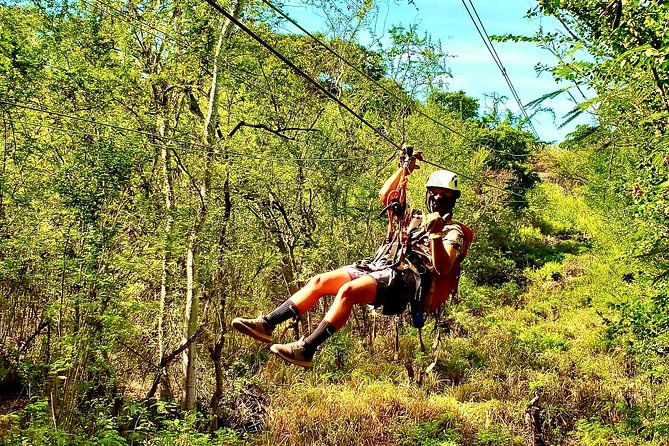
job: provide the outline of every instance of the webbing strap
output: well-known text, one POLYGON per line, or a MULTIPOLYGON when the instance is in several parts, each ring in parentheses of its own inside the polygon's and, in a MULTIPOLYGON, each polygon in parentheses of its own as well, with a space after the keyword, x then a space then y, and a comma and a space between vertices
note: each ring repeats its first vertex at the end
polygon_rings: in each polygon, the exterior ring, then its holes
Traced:
POLYGON ((394 361, 397 361, 399 358, 399 316, 395 316, 395 332, 394 361))
POLYGON ((408 183, 410 161, 413 154, 413 147, 403 147, 403 153, 400 157, 400 166, 402 169, 401 175, 395 189, 389 192, 386 198, 386 205, 389 222, 386 240, 394 240, 395 234, 399 235, 399 243, 402 248, 397 252, 392 252, 393 266, 397 266, 401 264, 406 253, 408 242, 408 235, 404 233, 406 222, 406 190, 408 183), (396 201, 396 205, 391 204, 396 201), (399 253, 399 258, 396 257, 399 253))

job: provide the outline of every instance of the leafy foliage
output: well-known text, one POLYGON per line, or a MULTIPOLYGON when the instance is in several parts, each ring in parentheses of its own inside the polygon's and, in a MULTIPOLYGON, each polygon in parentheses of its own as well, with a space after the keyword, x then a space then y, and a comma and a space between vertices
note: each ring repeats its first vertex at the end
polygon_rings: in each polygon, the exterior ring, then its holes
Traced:
MULTIPOLYGON (((597 96, 578 105, 574 113, 596 113, 597 125, 579 128, 563 146, 547 148, 538 145, 517 116, 503 113, 499 97, 487 114, 464 92, 443 91, 448 59, 440 44, 414 25, 391 28, 389 46, 370 51, 353 40, 374 21, 381 2, 306 1, 323 9, 333 28, 322 37, 375 81, 351 69, 306 36, 286 34, 259 4, 247 4, 242 16, 268 41, 394 141, 413 144, 431 161, 457 170, 465 181, 456 217, 474 228, 475 242, 466 261, 460 294, 431 327, 442 329, 441 344, 420 353, 419 334, 398 320, 381 319, 365 308, 356 309, 348 326, 327 343, 312 374, 287 369, 263 348, 228 332, 231 316, 266 312, 299 288, 309 276, 371 255, 386 230, 376 192, 393 167, 393 149, 240 31, 230 33, 220 60, 217 127, 205 138, 215 51, 223 22, 206 4, 5 2, 0 7, 0 126, 3 136, 0 191, 0 389, 3 393, 0 440, 4 444, 329 444, 521 444, 528 399, 538 396, 545 435, 552 443, 662 444, 667 439, 666 383, 667 185, 665 11, 657 2, 603 6, 587 1, 542 2, 539 11, 558 15, 572 32, 526 38, 555 51, 557 66, 540 68, 580 86, 588 83, 597 96), (199 326, 193 341, 199 352, 199 407, 191 413, 177 407, 184 374, 175 362, 185 341, 184 313, 189 289, 200 299, 199 326), (186 271, 193 252, 193 278, 186 271)), ((287 341, 313 327, 327 300, 276 336, 287 341)), ((424 182, 432 169, 425 164, 411 175, 408 196, 416 208, 424 202, 424 182)))

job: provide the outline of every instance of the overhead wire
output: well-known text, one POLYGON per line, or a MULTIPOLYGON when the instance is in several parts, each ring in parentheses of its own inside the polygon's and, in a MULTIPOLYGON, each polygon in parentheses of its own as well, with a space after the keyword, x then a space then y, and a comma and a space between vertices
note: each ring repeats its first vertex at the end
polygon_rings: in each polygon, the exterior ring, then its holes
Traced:
MULTIPOLYGON (((326 93, 327 96, 343 107, 364 123, 390 144, 399 150, 403 148, 365 120, 341 101, 324 88, 323 86, 312 78, 259 36, 247 27, 235 17, 213 0, 204 0, 220 13, 259 43, 292 69, 318 88, 320 90, 326 93)), ((482 184, 486 184, 490 186, 520 197, 526 198, 522 195, 477 179, 471 176, 464 175, 451 169, 450 170, 465 178, 477 181, 482 184)), ((425 163, 441 168, 446 169, 434 163, 423 160, 425 163)))
MULTIPOLYGON (((260 0, 265 4, 296 27, 306 35, 316 42, 325 49, 340 60, 346 65, 364 77, 375 86, 391 96, 402 103, 404 101, 394 92, 374 79, 361 69, 349 61, 322 40, 302 26, 294 19, 275 5, 270 0, 260 0)), ((459 136, 465 140, 473 144, 478 143, 463 133, 423 112, 419 107, 413 107, 413 110, 423 117, 453 133, 459 136)), ((513 157, 528 157, 532 155, 528 154, 512 154, 489 147, 486 147, 494 152, 500 152, 513 157)), ((535 130, 534 135, 540 140, 535 130)), ((531 121, 527 121, 529 122, 531 126, 531 121)))
MULTIPOLYGON (((347 60, 331 47, 299 24, 299 23, 268 0, 260 0, 265 4, 296 27, 306 35, 311 38, 325 49, 336 57, 349 67, 364 77, 377 87, 393 97, 397 100, 402 101, 402 100, 397 94, 378 82, 361 69, 356 66, 347 60)), ((434 123, 471 142, 471 140, 465 135, 428 115, 421 110, 417 108, 415 110, 422 116, 428 119, 434 123)))
MULTIPOLYGON (((403 103, 403 99, 371 77, 362 70, 351 63, 328 45, 303 27, 296 21, 268 0, 262 0, 266 5, 299 29, 340 60, 345 64, 370 81, 376 86, 397 100, 403 103)), ((131 24, 135 22, 159 33, 177 43, 183 45, 188 45, 186 42, 161 29, 147 23, 139 19, 139 17, 132 17, 129 13, 107 4, 102 3, 98 0, 80 0, 85 4, 95 7, 100 12, 105 12, 112 16, 116 17, 131 24), (103 9, 107 8, 119 14, 113 14, 103 9)), ((446 129, 473 144, 478 143, 466 135, 427 114, 417 107, 413 107, 413 110, 430 121, 446 129)), ((485 147, 493 152, 502 153, 508 156, 517 157, 528 157, 532 154, 514 154, 492 148, 484 145, 485 147)), ((158 37, 156 33, 151 33, 154 37, 158 37)))
MULTIPOLYGON (((0 99, 0 104, 10 105, 16 107, 95 125, 98 125, 120 131, 134 133, 164 142, 176 143, 195 146, 205 148, 209 150, 218 148, 198 142, 168 137, 162 137, 146 131, 127 128, 104 122, 74 116, 63 113, 20 104, 0 99)), ((224 154, 236 157, 240 157, 269 162, 323 161, 354 161, 364 159, 368 159, 368 156, 337 158, 272 158, 258 156, 230 150, 225 150, 224 154)), ((100 137, 97 134, 48 125, 41 123, 35 123, 28 121, 24 121, 5 117, 4 119, 11 122, 17 122, 37 128, 42 127, 61 132, 76 134, 83 136, 100 137)), ((495 185, 481 179, 458 172, 424 159, 420 161, 441 169, 451 170, 462 177, 509 193, 524 198, 524 196, 495 185)), ((178 147, 178 150, 188 152, 190 151, 183 147, 178 147)), ((307 166, 302 167, 313 170, 323 170, 307 166)))
POLYGON ((430 161, 423 159, 422 162, 437 168, 444 170, 449 170, 457 174, 462 177, 490 187, 516 196, 522 198, 524 201, 526 198, 524 195, 514 192, 505 188, 483 180, 455 171, 451 168, 446 167, 430 161))
MULTIPOLYGON (((289 164, 293 164, 297 161, 329 161, 328 159, 318 158, 290 158, 264 157, 236 152, 231 151, 226 153, 226 156, 229 156, 233 158, 246 158, 269 163, 289 164)), ((76 134, 84 136, 99 136, 92 133, 83 132, 60 128, 43 124, 32 123, 20 120, 16 120, 8 118, 3 119, 10 122, 25 124, 34 128, 46 128, 54 131, 67 133, 68 134, 76 134)), ((329 172, 329 170, 312 166, 302 166, 300 167, 306 170, 324 172, 329 172)), ((25 130, 15 129, 17 133, 27 136, 31 136, 25 130)), ((172 147, 173 150, 185 152, 189 152, 188 150, 182 147, 172 147)), ((213 189, 217 189, 215 186, 213 189)))
MULTIPOLYGON (((368 159, 368 156, 350 157, 296 157, 290 158, 268 157, 264 157, 226 149, 224 154, 229 156, 246 158, 270 162, 322 161, 334 162, 351 161, 358 161, 362 159, 368 159)), ((2 117, 1 119, 10 122, 19 123, 30 126, 33 128, 45 128, 56 131, 83 136, 99 137, 100 135, 94 133, 48 125, 40 122, 39 123, 12 118, 2 117)), ((204 144, 197 144, 190 142, 167 137, 163 137, 152 135, 156 140, 163 142, 196 145, 211 148, 215 148, 204 144)), ((179 146, 175 149, 183 152, 200 153, 184 147, 179 146)), ((62 117, 75 119, 77 118, 60 113, 54 112, 52 114, 62 117)), ((111 126, 110 124, 94 121, 87 120, 87 122, 98 124, 102 126, 111 126)), ((130 129, 123 129, 132 132, 145 135, 147 133, 130 129)), ((47 110, 43 112, 49 113, 47 110)))
MULTIPOLYGON (((126 12, 113 6, 108 3, 104 3, 97 0, 79 0, 83 3, 92 6, 100 12, 106 12, 103 8, 107 8, 118 13, 118 14, 109 14, 121 19, 129 23, 137 22, 144 27, 150 29, 175 42, 188 47, 189 43, 171 34, 166 31, 140 20, 139 17, 132 17, 129 12, 126 12)), ((160 37, 153 32, 149 32, 155 37, 160 37)))
MULTIPOLYGON (((248 34, 304 78, 311 83, 332 100, 345 109, 396 149, 401 149, 400 145, 395 142, 336 97, 319 83, 313 79, 270 45, 212 0, 205 0, 215 9, 248 34)), ((120 131, 137 133, 152 138, 166 140, 211 149, 212 147, 198 142, 164 137, 159 137, 153 133, 140 130, 131 129, 107 123, 64 114, 50 110, 44 110, 22 104, 13 103, 8 101, 0 100, 0 103, 28 109, 38 112, 49 113, 54 115, 115 129, 120 131)), ((421 112, 420 114, 466 139, 467 137, 437 121, 421 112)), ((477 178, 455 172, 465 178, 484 184, 495 186, 477 178)), ((179 42, 180 41, 167 33, 154 27, 150 27, 179 42)), ((347 160, 356 158, 331 158, 330 160, 335 161, 347 160)), ((229 151, 225 153, 242 156, 255 157, 252 155, 243 155, 229 151)), ((345 59, 332 50, 332 52, 352 67, 345 59)), ((422 161, 440 168, 444 168, 426 160, 422 161)), ((317 158, 315 160, 329 160, 323 158, 317 158)), ((137 17, 131 19, 141 22, 137 17)), ((511 193, 523 197, 508 190, 506 190, 511 193)), ((301 160, 308 160, 307 157, 301 160)))
POLYGON ((464 6, 478 33, 499 69, 503 76, 510 90, 522 113, 527 120, 528 124, 535 135, 539 139, 538 135, 529 116, 526 111, 524 106, 508 74, 508 72, 504 66, 499 55, 496 50, 494 45, 491 40, 476 8, 471 0, 467 0, 472 9, 470 11, 465 2, 465 0, 462 0, 464 6), (472 10, 476 18, 475 20, 472 14, 472 10))
POLYGON ((534 135, 540 140, 540 138, 513 84, 508 73, 501 60, 495 48, 475 7, 472 0, 467 0, 471 7, 471 11, 467 4, 466 0, 461 0, 464 7, 475 27, 484 44, 501 72, 514 98, 534 135))
MULTIPOLYGON (((5 100, 6 99, 0 99, 0 104, 3 104, 19 108, 61 117, 91 124, 98 125, 120 131, 126 132, 130 132, 153 138, 159 139, 162 138, 154 133, 141 130, 127 128, 105 122, 97 121, 77 116, 70 115, 52 110, 44 109, 28 105, 5 100)), ((179 142, 190 144, 194 142, 184 140, 176 140, 179 142)))
POLYGON ((394 141, 378 128, 372 124, 342 101, 338 98, 322 85, 297 66, 271 45, 213 0, 204 0, 212 7, 247 34, 263 46, 275 56, 328 97, 350 113, 369 128, 380 137, 398 150, 402 148, 399 144, 394 141))

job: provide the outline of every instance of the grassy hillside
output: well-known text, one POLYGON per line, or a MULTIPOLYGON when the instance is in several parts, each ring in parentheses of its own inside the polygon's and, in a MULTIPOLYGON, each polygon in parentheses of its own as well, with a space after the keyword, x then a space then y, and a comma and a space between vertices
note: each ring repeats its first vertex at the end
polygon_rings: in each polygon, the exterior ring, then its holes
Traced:
MULTIPOLYGON (((221 2, 305 73, 293 73, 252 35, 235 28, 205 2, 0 2, 3 165, 0 174, 0 444, 45 445, 351 444, 423 445, 550 444, 554 445, 669 444, 667 372, 669 347, 669 69, 666 30, 669 11, 662 2, 540 2, 530 16, 555 15, 566 31, 526 37, 507 35, 497 39, 536 44, 554 53, 539 69, 573 85, 576 90, 550 92, 530 104, 543 112, 543 102, 565 92, 577 103, 565 120, 589 113, 593 122, 578 127, 559 147, 545 147, 523 128, 530 123, 506 110, 502 97, 494 94, 479 113, 477 100, 442 88, 449 55, 419 27, 390 27, 388 47, 355 43, 394 1, 315 2, 333 26, 326 43, 342 52, 339 58, 306 35, 288 34, 284 22, 259 3, 231 0, 221 2), (309 373, 283 363, 262 346, 230 330, 230 319, 268 311, 293 293, 313 275, 370 254, 386 231, 377 192, 394 167, 393 157, 406 142, 426 154, 422 169, 412 173, 407 197, 420 207, 425 198, 423 184, 433 167, 447 166, 466 180, 456 214, 478 234, 468 256, 459 298, 422 332, 428 349, 421 351, 419 333, 400 318, 387 318, 358 307, 347 326, 326 343, 309 373), (348 113, 332 100, 332 94, 356 112, 348 113), (303 82, 307 72, 321 87, 303 82)), ((278 336, 285 342, 313 330, 329 305, 327 299, 278 336)))
POLYGON ((636 266, 629 253, 629 231, 618 224, 614 215, 599 215, 578 198, 550 181, 537 188, 530 209, 532 223, 521 230, 527 254, 535 255, 536 267, 526 269, 522 286, 512 283, 495 288, 475 286, 464 277, 460 302, 452 304, 443 319, 441 344, 435 349, 429 343, 434 339, 433 324, 424 329, 428 352, 421 354, 416 329, 401 325, 398 359, 393 358, 395 336, 392 322, 378 322, 383 327, 373 339, 361 339, 344 329, 318 356, 315 370, 306 372, 268 356, 264 348, 242 339, 238 362, 254 370, 251 386, 264 395, 263 407, 266 412, 266 430, 244 439, 253 444, 318 445, 458 445, 523 445, 531 437, 529 420, 534 413, 546 444, 611 445, 666 444, 666 386, 643 369, 614 329, 617 325, 615 306, 645 292, 643 287, 628 278, 636 266), (438 363, 428 375, 424 371, 437 354, 438 363))

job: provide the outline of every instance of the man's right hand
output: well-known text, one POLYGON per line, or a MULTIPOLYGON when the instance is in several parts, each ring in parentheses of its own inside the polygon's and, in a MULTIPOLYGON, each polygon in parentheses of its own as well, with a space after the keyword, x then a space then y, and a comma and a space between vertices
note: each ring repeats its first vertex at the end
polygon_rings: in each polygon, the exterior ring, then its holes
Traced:
POLYGON ((416 152, 409 158, 407 168, 409 174, 415 170, 420 168, 421 167, 416 164, 417 159, 422 161, 422 156, 423 156, 422 152, 418 151, 420 152, 416 152))

